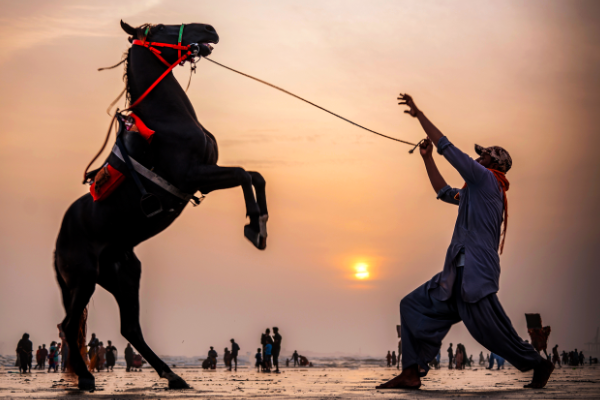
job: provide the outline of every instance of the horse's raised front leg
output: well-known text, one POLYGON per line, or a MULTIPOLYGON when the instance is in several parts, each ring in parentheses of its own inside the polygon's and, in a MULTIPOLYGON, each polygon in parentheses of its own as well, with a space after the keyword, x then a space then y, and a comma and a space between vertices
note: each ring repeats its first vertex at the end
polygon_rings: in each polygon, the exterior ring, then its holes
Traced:
POLYGON ((119 306, 121 325, 121 333, 134 347, 151 366, 156 370, 160 377, 168 380, 169 389, 189 389, 189 385, 180 377, 171 371, 167 364, 160 359, 145 342, 139 322, 139 286, 141 274, 141 264, 131 248, 126 250, 107 248, 100 257, 100 271, 98 283, 108 291, 113 294, 119 306))
POLYGON ((268 214, 266 198, 266 181, 260 173, 253 171, 248 171, 252 179, 252 184, 254 187, 256 195, 256 199, 259 207, 260 212, 259 221, 260 234, 266 241, 267 235, 267 231, 266 226, 268 218, 268 214))
POLYGON ((244 236, 253 243, 258 249, 263 250, 266 248, 266 224, 267 216, 266 211, 265 182, 261 175, 255 172, 248 172, 239 167, 223 167, 211 165, 202 165, 194 168, 191 174, 191 179, 193 179, 200 191, 205 194, 212 192, 210 191, 232 188, 237 186, 241 186, 243 191, 247 214, 250 219, 250 223, 244 227, 244 236), (258 204, 255 197, 253 189, 253 183, 257 192, 258 204))

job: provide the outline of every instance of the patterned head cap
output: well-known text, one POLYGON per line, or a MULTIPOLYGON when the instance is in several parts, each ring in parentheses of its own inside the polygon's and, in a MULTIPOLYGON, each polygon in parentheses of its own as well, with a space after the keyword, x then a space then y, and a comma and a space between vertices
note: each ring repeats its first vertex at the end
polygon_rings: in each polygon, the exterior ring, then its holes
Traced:
POLYGON ((479 155, 489 154, 493 160, 495 162, 499 165, 498 169, 502 172, 506 173, 512 166, 512 159, 508 152, 504 148, 497 146, 493 146, 485 148, 481 146, 476 144, 475 147, 475 152, 479 155))

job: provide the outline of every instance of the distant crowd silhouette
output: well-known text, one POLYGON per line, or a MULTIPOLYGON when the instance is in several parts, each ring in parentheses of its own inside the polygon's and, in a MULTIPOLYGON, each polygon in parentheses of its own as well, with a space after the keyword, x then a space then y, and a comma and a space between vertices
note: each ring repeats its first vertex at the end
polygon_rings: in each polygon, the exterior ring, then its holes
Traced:
MULTIPOLYGON (((552 353, 547 355, 547 359, 560 368, 562 365, 583 367, 586 363, 586 359, 582 351, 575 350, 568 352, 564 351, 560 355, 558 351, 558 343, 552 348, 552 353)), ((460 370, 466 367, 471 368, 475 366, 472 354, 467 358, 467 353, 464 345, 459 343, 454 351, 452 342, 447 349, 448 359, 448 369, 456 369, 460 370)), ((498 370, 505 368, 505 360, 498 355, 492 352, 484 356, 483 350, 479 355, 478 365, 490 370, 496 365, 498 370)), ((385 357, 387 367, 395 367, 400 368, 400 357, 397 356, 395 351, 388 351, 385 357)), ((428 364, 432 368, 437 369, 441 368, 441 355, 438 351, 438 355, 428 364)), ((590 356, 588 362, 589 365, 598 364, 598 359, 590 356)))
MULTIPOLYGON (((61 371, 66 373, 69 369, 69 348, 59 324, 59 334, 60 342, 52 341, 48 349, 45 344, 39 345, 35 353, 36 366, 32 369, 42 370, 46 369, 46 361, 48 361, 48 373, 61 371)), ((116 347, 112 345, 112 341, 108 340, 106 346, 97 338, 95 333, 92 333, 91 338, 85 349, 82 353, 84 360, 90 372, 100 372, 101 371, 112 372, 116 363, 118 352, 116 347)), ((33 348, 33 344, 28 333, 24 333, 17 345, 15 366, 19 368, 19 373, 31 373, 33 359, 34 355, 33 348)), ((140 355, 135 353, 129 342, 124 352, 124 357, 126 364, 126 372, 140 370, 144 361, 140 355)))

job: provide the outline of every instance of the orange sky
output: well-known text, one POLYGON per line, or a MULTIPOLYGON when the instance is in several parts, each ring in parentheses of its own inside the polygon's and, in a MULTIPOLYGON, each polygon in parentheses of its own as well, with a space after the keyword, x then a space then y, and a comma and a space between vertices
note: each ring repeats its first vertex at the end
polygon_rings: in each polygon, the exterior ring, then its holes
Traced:
MULTIPOLYGON (((56 339, 55 326, 64 316, 52 265, 54 243, 64 210, 88 189, 80 184, 82 170, 101 144, 110 119, 104 110, 122 89, 122 68, 98 73, 96 68, 115 64, 129 45, 118 24, 121 17, 130 24, 200 22, 213 24, 221 38, 211 58, 281 86, 375 130, 414 142, 425 136, 416 120, 404 115, 395 100, 399 91, 411 93, 420 107, 458 147, 474 155, 473 144, 504 146, 515 160, 509 178, 510 221, 502 265, 500 299, 518 331, 526 336, 524 312, 541 312, 544 323, 552 326, 551 344, 582 348, 600 324, 599 215, 599 87, 600 53, 597 3, 573 1, 251 1, 41 1, 3 2, 0 6, 0 275, 0 353, 11 353, 24 330, 31 334, 35 346, 56 339)), ((292 98, 204 61, 200 64, 188 93, 202 123, 218 138, 221 165, 238 165, 259 171, 266 177, 269 206, 269 248, 264 252, 257 251, 242 237, 245 212, 240 188, 211 193, 199 208, 189 207, 171 228, 135 249, 142 262, 142 324, 147 341, 160 354, 205 354, 210 345, 222 350, 234 336, 245 352, 258 347, 259 334, 267 326, 280 326, 286 349, 381 355, 394 348, 399 299, 440 271, 458 209, 436 201, 419 156, 406 154, 409 147, 374 136, 292 98), (352 278, 357 261, 370 264, 371 279, 359 282, 352 278)), ((100 287, 91 301, 90 330, 122 347, 116 302, 100 287)), ((481 350, 458 324, 443 343, 462 341, 473 355, 481 350)), ((440 169, 451 185, 462 186, 460 176, 438 155, 440 169)), ((175 73, 185 85, 189 71, 187 65, 175 73)))

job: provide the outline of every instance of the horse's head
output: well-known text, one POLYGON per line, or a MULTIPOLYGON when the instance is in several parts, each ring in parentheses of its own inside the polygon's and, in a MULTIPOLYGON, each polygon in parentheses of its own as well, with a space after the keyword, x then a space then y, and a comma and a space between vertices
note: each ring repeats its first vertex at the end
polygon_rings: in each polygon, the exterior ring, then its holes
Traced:
MULTIPOLYGON (((145 24, 135 28, 126 23, 121 20, 121 26, 124 31, 132 36, 128 39, 131 43, 134 39, 145 40, 152 42, 172 44, 177 44, 179 40, 181 25, 167 25, 161 24, 155 25, 145 24)), ((200 45, 199 55, 204 56, 210 55, 212 51, 210 44, 215 44, 219 42, 219 37, 215 30, 211 25, 194 23, 184 25, 181 44, 185 46, 191 44, 195 43, 200 45)), ((178 58, 178 54, 177 50, 169 48, 161 48, 161 56, 171 63, 174 63, 178 58)))

